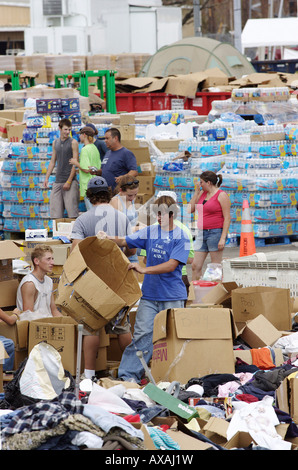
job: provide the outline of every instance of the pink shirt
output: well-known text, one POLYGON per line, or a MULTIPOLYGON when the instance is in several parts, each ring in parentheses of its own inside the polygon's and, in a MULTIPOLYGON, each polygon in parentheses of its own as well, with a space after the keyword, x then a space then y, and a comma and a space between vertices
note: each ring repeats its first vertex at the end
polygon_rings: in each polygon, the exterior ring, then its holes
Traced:
POLYGON ((222 190, 219 189, 210 199, 203 204, 203 202, 208 194, 205 191, 200 198, 197 205, 198 215, 198 229, 214 229, 223 228, 224 220, 222 208, 218 200, 218 198, 222 190))

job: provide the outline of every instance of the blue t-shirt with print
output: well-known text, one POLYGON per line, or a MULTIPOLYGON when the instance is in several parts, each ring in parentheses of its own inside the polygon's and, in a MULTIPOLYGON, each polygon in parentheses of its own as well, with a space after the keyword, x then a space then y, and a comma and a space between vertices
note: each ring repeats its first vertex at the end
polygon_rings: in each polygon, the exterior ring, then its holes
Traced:
POLYGON ((173 258, 180 262, 173 272, 160 274, 145 274, 142 286, 142 298, 149 300, 158 301, 185 300, 188 297, 185 285, 182 279, 182 267, 186 264, 189 255, 190 243, 188 236, 180 227, 176 227, 171 231, 163 231, 159 224, 147 227, 125 238, 129 248, 136 248, 145 249, 147 254, 147 261, 146 266, 155 266, 166 262, 173 258))
POLYGON ((102 169, 102 177, 105 178, 109 186, 113 189, 116 187, 115 177, 127 174, 131 170, 137 171, 138 167, 137 165, 136 158, 132 152, 124 147, 120 149, 115 151, 108 150, 103 159, 101 167, 102 169))

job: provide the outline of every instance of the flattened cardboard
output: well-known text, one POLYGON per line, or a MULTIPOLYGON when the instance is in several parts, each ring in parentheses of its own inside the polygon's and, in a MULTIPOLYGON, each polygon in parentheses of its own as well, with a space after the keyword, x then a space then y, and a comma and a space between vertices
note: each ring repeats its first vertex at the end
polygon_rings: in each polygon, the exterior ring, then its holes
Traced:
POLYGON ((221 308, 187 308, 185 309, 172 309, 162 311, 155 317, 153 335, 153 353, 151 367, 152 375, 156 381, 172 381, 176 380, 184 384, 192 377, 197 377, 212 373, 235 373, 233 350, 233 323, 230 310, 221 308))

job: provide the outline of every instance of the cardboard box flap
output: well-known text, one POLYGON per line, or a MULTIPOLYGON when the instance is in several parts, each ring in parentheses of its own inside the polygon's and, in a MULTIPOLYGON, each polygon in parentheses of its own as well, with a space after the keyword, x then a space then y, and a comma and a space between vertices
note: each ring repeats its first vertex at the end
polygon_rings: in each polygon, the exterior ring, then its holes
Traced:
MULTIPOLYGON (((116 313, 125 306, 125 301, 114 292, 112 300, 111 295, 110 289, 102 280, 97 277, 90 271, 86 271, 76 282, 75 290, 80 296, 84 297, 85 294, 88 290, 88 302, 96 311, 100 312, 102 304, 104 304, 106 310, 113 306, 113 312, 116 311, 116 313), (100 296, 97 294, 100 290, 100 296)), ((111 315, 110 318, 114 318, 111 315)))
POLYGON ((154 320, 153 339, 153 343, 157 342, 159 340, 166 338, 167 334, 167 318, 168 310, 163 310, 156 316, 154 320))
POLYGON ((202 298, 202 302, 205 303, 216 304, 220 304, 224 301, 230 297, 231 293, 234 289, 239 288, 239 285, 235 282, 228 282, 224 283, 224 282, 218 284, 214 287, 202 298))
POLYGON ((23 252, 13 241, 9 240, 5 240, 0 242, 0 260, 20 258, 24 256, 23 252))
POLYGON ((178 338, 191 339, 232 339, 231 315, 229 309, 217 308, 193 308, 191 309, 175 309, 174 312, 176 328, 176 333, 178 338))
POLYGON ((67 278, 70 283, 75 281, 75 280, 87 267, 79 248, 78 244, 74 249, 70 255, 66 260, 64 264, 64 270, 67 278), (76 254, 76 257, 71 255, 76 254))

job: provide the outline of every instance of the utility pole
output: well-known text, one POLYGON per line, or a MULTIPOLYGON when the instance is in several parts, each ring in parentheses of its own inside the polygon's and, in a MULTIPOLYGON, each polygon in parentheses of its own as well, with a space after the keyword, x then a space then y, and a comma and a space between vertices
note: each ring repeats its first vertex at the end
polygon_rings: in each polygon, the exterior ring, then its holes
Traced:
POLYGON ((201 15, 200 0, 193 0, 194 21, 194 30, 195 36, 202 36, 201 23, 201 15))
POLYGON ((242 52, 242 42, 241 38, 242 30, 242 23, 241 4, 241 0, 233 0, 234 14, 234 44, 235 48, 241 52, 242 52))

